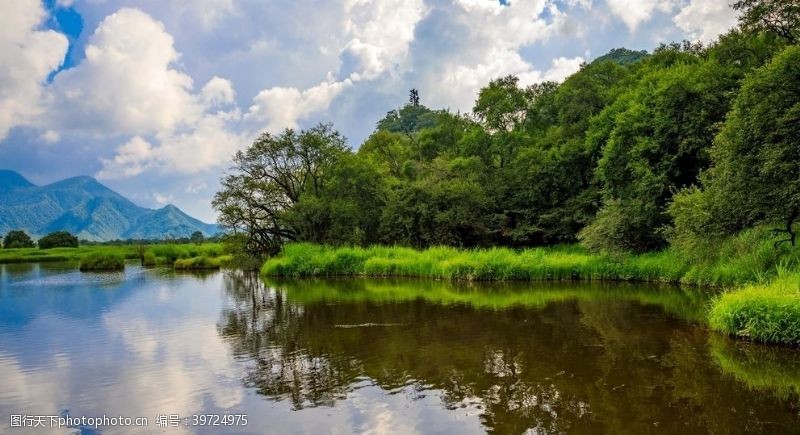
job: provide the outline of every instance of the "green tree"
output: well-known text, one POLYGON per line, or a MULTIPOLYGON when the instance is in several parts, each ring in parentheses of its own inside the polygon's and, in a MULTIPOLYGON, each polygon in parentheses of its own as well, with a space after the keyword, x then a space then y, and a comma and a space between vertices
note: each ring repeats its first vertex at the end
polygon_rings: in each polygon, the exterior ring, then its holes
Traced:
POLYGON ((779 230, 787 236, 781 241, 796 244, 795 226, 800 210, 800 138, 797 134, 800 129, 800 46, 790 46, 774 58, 771 62, 747 77, 720 134, 716 137, 712 152, 713 167, 702 177, 704 190, 694 189, 683 191, 676 198, 670 210, 676 221, 676 239, 730 234, 760 223, 783 222, 779 230))
POLYGON ((76 248, 80 245, 77 237, 66 231, 57 231, 47 235, 38 240, 38 245, 40 249, 47 249, 59 247, 65 247, 76 248))
POLYGON ((218 223, 232 234, 243 233, 248 237, 244 245, 249 253, 260 255, 275 253, 285 241, 298 239, 297 229, 287 224, 284 214, 300 201, 302 195, 308 193, 318 196, 324 188, 329 170, 342 155, 349 152, 346 146, 344 137, 329 124, 321 124, 313 128, 298 133, 290 129, 276 136, 264 132, 247 150, 238 152, 233 159, 232 173, 221 180, 222 189, 215 195, 212 205, 219 213, 218 223))
POLYGON ((784 39, 791 44, 795 44, 800 41, 800 4, 795 0, 738 0, 731 6, 741 13, 739 21, 743 29, 756 32, 765 31, 771 32, 784 39))
POLYGON ((661 248, 666 242, 662 229, 671 223, 666 207, 675 191, 697 182, 698 174, 709 165, 708 150, 719 125, 730 106, 730 96, 738 86, 738 74, 713 61, 703 62, 695 54, 685 53, 678 57, 673 53, 668 54, 673 64, 664 69, 659 58, 665 54, 658 53, 644 62, 651 64, 637 84, 619 98, 599 116, 594 119, 587 138, 601 143, 602 154, 597 167, 596 175, 602 186, 605 205, 609 210, 600 214, 582 234, 582 239, 586 245, 596 249, 645 251, 661 248), (617 226, 618 228, 597 228, 601 226, 617 226), (609 239, 603 239, 603 235, 615 235, 609 239))
POLYGON ((198 245, 203 243, 205 239, 203 233, 200 231, 196 231, 191 234, 190 239, 191 242, 198 245))
POLYGON ((26 248, 31 248, 35 246, 33 241, 28 234, 21 230, 12 230, 7 233, 4 238, 3 243, 3 249, 26 248))

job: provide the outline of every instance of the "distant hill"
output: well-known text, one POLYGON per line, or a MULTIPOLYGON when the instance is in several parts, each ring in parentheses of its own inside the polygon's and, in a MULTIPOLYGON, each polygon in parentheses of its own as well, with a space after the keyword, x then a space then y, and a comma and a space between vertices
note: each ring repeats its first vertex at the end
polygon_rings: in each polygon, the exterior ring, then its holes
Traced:
POLYGON ((74 177, 44 186, 36 186, 18 173, 10 170, 0 170, 0 235, 15 229, 23 229, 37 238, 53 231, 66 230, 83 239, 94 241, 104 241, 118 239, 156 239, 186 237, 198 230, 207 236, 215 235, 219 228, 213 224, 207 224, 189 216, 171 204, 156 210, 140 207, 92 178, 87 176, 74 177))
POLYGON ((623 48, 617 48, 612 50, 608 53, 595 59, 592 63, 597 63, 609 61, 622 65, 629 65, 637 62, 643 59, 649 55, 647 51, 636 51, 623 48))

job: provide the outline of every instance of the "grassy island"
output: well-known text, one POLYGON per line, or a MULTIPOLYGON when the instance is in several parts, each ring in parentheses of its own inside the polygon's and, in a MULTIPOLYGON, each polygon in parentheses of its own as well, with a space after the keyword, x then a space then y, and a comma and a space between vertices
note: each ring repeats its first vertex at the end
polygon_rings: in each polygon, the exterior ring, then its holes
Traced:
POLYGON ((109 253, 102 253, 96 252, 87 255, 81 258, 79 269, 83 272, 96 271, 119 271, 124 270, 125 266, 124 260, 121 256, 109 253))

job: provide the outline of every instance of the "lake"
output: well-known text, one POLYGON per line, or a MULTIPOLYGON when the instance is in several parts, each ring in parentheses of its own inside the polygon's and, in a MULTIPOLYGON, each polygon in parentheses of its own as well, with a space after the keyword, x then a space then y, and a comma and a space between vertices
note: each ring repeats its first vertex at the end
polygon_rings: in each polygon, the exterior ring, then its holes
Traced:
POLYGON ((415 280, 265 280, 240 272, 181 274, 165 269, 143 269, 130 264, 124 273, 83 274, 65 265, 23 264, 0 266, 0 433, 279 433, 429 433, 433 434, 508 433, 800 433, 800 355, 799 350, 737 342, 709 332, 700 322, 708 299, 699 290, 622 284, 460 284, 415 280), (97 425, 104 416, 130 418, 130 426, 97 425), (13 423, 38 424, 46 416, 47 429, 11 427, 13 423), (72 417, 69 427, 49 429, 50 423, 72 417))

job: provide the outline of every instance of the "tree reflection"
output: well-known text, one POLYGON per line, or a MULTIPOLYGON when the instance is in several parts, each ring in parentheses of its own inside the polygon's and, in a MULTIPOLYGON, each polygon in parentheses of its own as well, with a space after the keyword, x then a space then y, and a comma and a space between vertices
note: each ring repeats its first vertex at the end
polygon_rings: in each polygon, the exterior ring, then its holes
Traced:
POLYGON ((799 425, 796 396, 753 396, 742 383, 721 374, 709 353, 706 332, 674 314, 681 312, 694 313, 692 296, 676 291, 601 286, 546 288, 534 297, 517 295, 515 289, 501 286, 484 289, 454 287, 446 283, 351 280, 278 282, 268 286, 256 276, 233 271, 225 276, 225 287, 231 301, 220 322, 219 330, 248 368, 244 383, 270 400, 289 400, 295 409, 331 405, 368 381, 389 392, 405 392, 411 400, 433 393, 439 394, 446 408, 479 410, 484 426, 491 432, 591 433, 604 432, 630 433, 695 431, 738 432, 742 427, 755 431, 788 432, 799 425), (556 303, 541 303, 548 293, 556 303))

